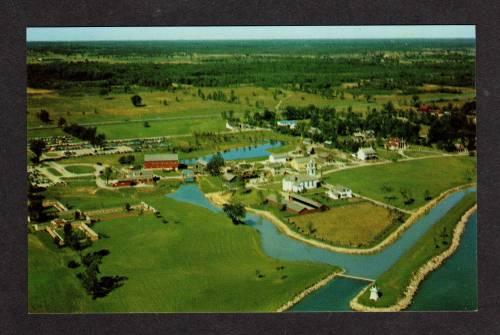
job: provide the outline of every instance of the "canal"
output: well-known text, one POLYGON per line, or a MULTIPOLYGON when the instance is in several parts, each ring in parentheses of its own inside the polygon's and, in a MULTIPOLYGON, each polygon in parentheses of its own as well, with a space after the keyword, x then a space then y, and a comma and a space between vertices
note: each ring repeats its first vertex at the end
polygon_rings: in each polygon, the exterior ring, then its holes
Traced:
MULTIPOLYGON (((374 279, 387 270, 407 250, 435 223, 442 217, 457 203, 461 200, 466 193, 475 191, 474 187, 466 190, 455 192, 443 200, 411 226, 399 239, 379 253, 368 255, 353 255, 336 252, 312 246, 293 239, 279 232, 275 225, 269 221, 253 214, 247 215, 245 222, 260 232, 262 247, 266 254, 274 258, 286 260, 321 262, 339 266, 346 270, 346 274, 374 279)), ((353 292, 363 287, 366 282, 349 279, 341 280, 335 279, 323 288, 315 292, 298 304, 291 310, 349 310, 348 302, 354 296, 353 292), (331 300, 326 297, 336 297, 331 300), (326 301, 331 301, 330 307, 326 301)), ((176 192, 167 195, 174 199, 202 206, 212 211, 221 211, 208 201, 196 185, 182 185, 176 192)), ((426 290, 422 287, 423 294, 419 305, 415 299, 415 306, 424 306, 423 309, 427 309, 425 298, 426 290)), ((430 277, 428 282, 439 282, 439 278, 432 281, 430 277)), ((472 262, 472 267, 477 263, 472 262)), ((471 225, 467 225, 469 229, 471 225)))

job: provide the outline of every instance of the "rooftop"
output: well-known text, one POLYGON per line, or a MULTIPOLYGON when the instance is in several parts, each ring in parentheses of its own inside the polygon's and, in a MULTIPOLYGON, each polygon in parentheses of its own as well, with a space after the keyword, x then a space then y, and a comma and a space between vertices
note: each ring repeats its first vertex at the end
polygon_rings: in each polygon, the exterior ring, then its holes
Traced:
POLYGON ((309 198, 304 197, 297 194, 291 194, 290 197, 292 199, 298 200, 307 204, 315 208, 319 208, 323 206, 322 204, 316 201, 309 198))
POLYGON ((178 161, 178 156, 177 154, 165 153, 163 154, 145 154, 144 157, 144 161, 178 161))

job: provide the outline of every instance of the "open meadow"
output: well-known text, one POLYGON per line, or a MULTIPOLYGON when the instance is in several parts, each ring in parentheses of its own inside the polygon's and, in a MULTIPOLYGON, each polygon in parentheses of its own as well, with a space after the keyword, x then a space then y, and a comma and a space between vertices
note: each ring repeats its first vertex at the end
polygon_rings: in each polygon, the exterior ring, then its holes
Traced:
POLYGON ((48 238, 46 233, 29 234, 29 312, 217 312, 273 311, 297 293, 334 271, 335 267, 325 265, 274 260, 264 254, 260 248, 258 233, 250 227, 233 225, 225 216, 199 207, 164 198, 146 200, 161 212, 161 219, 149 214, 95 223, 94 228, 103 238, 93 244, 91 249, 83 251, 107 249, 111 253, 103 259, 101 270, 104 275, 120 275, 128 278, 122 287, 117 288, 105 298, 93 300, 85 293, 76 276, 80 269, 69 269, 66 265, 69 260, 79 261, 78 253, 65 249, 59 250, 48 238))

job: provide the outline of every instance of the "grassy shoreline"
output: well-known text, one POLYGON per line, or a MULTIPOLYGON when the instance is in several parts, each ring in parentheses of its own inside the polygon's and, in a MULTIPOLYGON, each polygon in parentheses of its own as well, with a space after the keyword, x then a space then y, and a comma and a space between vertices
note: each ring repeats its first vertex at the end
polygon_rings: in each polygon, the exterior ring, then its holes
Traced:
POLYGON ((468 194, 458 203, 437 223, 410 249, 387 271, 377 279, 376 284, 382 294, 377 302, 369 300, 368 287, 352 300, 351 307, 356 310, 365 311, 396 311, 406 308, 410 303, 419 283, 424 279, 426 275, 437 268, 455 251, 459 244, 459 240, 468 219, 476 209, 476 192, 468 194))

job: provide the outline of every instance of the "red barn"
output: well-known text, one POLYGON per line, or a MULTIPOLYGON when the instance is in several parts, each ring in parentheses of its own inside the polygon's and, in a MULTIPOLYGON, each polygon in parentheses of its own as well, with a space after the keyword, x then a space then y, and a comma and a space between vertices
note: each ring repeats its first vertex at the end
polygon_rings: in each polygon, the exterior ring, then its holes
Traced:
POLYGON ((146 154, 144 158, 144 169, 157 169, 176 170, 179 165, 178 154, 146 154))

